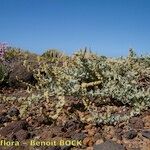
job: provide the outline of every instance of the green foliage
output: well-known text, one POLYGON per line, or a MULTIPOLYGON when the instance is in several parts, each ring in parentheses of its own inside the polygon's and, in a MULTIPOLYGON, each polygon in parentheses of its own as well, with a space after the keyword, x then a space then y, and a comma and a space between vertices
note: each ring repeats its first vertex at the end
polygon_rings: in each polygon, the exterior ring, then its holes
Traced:
MULTIPOLYGON (((150 73, 148 64, 149 62, 149 57, 141 58, 136 57, 136 55, 130 55, 130 57, 125 58, 121 58, 115 59, 98 56, 90 57, 85 57, 86 52, 82 53, 82 52, 77 54, 70 59, 66 60, 65 65, 60 67, 56 65, 54 66, 45 65, 45 63, 41 63, 40 67, 41 71, 45 72, 44 77, 38 70, 38 74, 39 75, 35 74, 39 83, 38 87, 43 90, 44 93, 50 93, 54 95, 61 96, 76 96, 81 99, 82 99, 85 106, 93 115, 93 119, 97 122, 102 123, 100 122, 106 123, 113 122, 121 120, 126 119, 136 114, 140 113, 141 110, 147 109, 150 105, 149 89, 150 79, 150 73), (119 115, 115 116, 110 112, 109 116, 108 114, 101 116, 98 112, 94 112, 92 107, 89 105, 88 101, 91 101, 90 97, 93 99, 92 103, 96 103, 98 105, 107 104, 117 102, 123 105, 129 106, 133 108, 129 114, 124 116, 119 115), (141 76, 143 76, 147 79, 145 87, 142 87, 140 81, 141 76)), ((48 100, 49 95, 47 95, 48 100)))
POLYGON ((60 51, 56 49, 51 49, 47 50, 44 54, 43 52, 42 56, 43 57, 52 61, 57 61, 55 60, 60 59, 64 57, 65 57, 64 53, 63 53, 60 51))
POLYGON ((7 72, 5 67, 1 62, 0 67, 0 84, 5 81, 6 75, 7 77, 7 72))
POLYGON ((27 50, 25 51, 19 48, 12 47, 8 47, 4 57, 5 57, 5 60, 8 61, 19 61, 28 60, 30 56, 31 59, 31 56, 34 56, 35 58, 36 54, 31 53, 28 51, 27 50))
POLYGON ((38 67, 34 69, 32 63, 24 62, 24 66, 26 66, 29 70, 33 70, 34 76, 38 82, 37 82, 36 86, 32 86, 28 85, 28 90, 30 94, 21 106, 26 106, 25 109, 32 106, 34 102, 39 102, 45 100, 49 103, 51 97, 55 95, 56 99, 53 103, 55 104, 55 110, 54 114, 49 115, 55 120, 59 115, 64 105, 65 105, 67 96, 73 96, 81 99, 87 110, 91 113, 92 121, 99 124, 102 123, 107 124, 105 123, 113 124, 125 120, 129 119, 131 117, 141 113, 141 111, 148 109, 150 106, 150 95, 149 97, 150 89, 150 56, 142 57, 144 56, 138 57, 131 49, 128 58, 108 58, 103 56, 99 56, 85 50, 76 53, 71 57, 67 57, 63 60, 61 66, 59 65, 60 59, 55 59, 55 65, 51 65, 49 58, 53 57, 58 58, 63 55, 57 51, 53 50, 48 51, 41 56, 37 57, 38 67), (111 105, 115 105, 120 104, 121 108, 125 106, 130 108, 130 111, 126 115, 112 113, 114 111, 110 109, 111 105), (106 106, 106 113, 102 113, 97 109, 104 105, 106 106))

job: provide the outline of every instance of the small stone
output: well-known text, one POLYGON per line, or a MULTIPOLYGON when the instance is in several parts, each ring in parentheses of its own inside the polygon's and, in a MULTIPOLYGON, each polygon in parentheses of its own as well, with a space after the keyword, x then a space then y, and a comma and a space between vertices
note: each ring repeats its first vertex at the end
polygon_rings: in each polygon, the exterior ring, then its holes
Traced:
POLYGON ((94 128, 88 130, 88 135, 90 136, 94 136, 96 131, 95 130, 94 128))
POLYGON ((95 145, 94 146, 94 150, 125 150, 124 146, 115 142, 109 140, 101 144, 95 145))
POLYGON ((10 121, 10 120, 7 116, 3 115, 0 115, 0 124, 2 124, 10 121))
POLYGON ((149 129, 150 127, 150 115, 147 115, 149 116, 145 116, 143 119, 143 123, 144 121, 145 128, 149 129))
POLYGON ((137 136, 137 132, 134 130, 130 130, 128 131, 124 134, 124 135, 126 139, 132 139, 136 137, 137 136))
POLYGON ((72 146, 71 144, 70 146, 64 145, 66 146, 61 146, 61 150, 70 150, 72 146))
POLYGON ((14 116, 18 116, 20 113, 18 109, 14 107, 12 107, 12 109, 11 107, 7 113, 9 116, 13 117, 14 116))
POLYGON ((119 128, 118 127, 115 131, 115 134, 120 141, 122 139, 123 131, 122 133, 123 129, 119 128))
POLYGON ((85 133, 76 133, 70 137, 73 139, 76 140, 82 140, 86 137, 85 133))
POLYGON ((65 124, 62 129, 63 131, 68 132, 72 132, 79 129, 83 129, 84 125, 81 121, 74 119, 72 119, 67 122, 65 124))
POLYGON ((39 116, 37 119, 38 123, 40 124, 51 125, 53 122, 51 118, 44 116, 39 116))
POLYGON ((16 133, 15 134, 15 135, 18 141, 19 140, 20 141, 28 139, 30 135, 29 134, 28 132, 22 129, 20 130, 16 133))
POLYGON ((5 110, 6 106, 5 104, 0 104, 0 114, 1 114, 6 111, 6 108, 5 110))
POLYGON ((92 128, 92 124, 89 124, 84 127, 86 131, 87 130, 92 128))
POLYGON ((83 141, 84 146, 85 145, 88 145, 88 143, 90 140, 89 136, 88 138, 87 136, 83 141))
POLYGON ((103 137, 106 139, 112 139, 115 135, 115 128, 112 126, 104 126, 103 137))
POLYGON ((93 143, 93 138, 89 137, 86 137, 83 141, 83 145, 88 146, 92 146, 94 142, 93 143))
POLYGON ((146 138, 150 139, 150 131, 146 130, 144 131, 142 131, 142 136, 146 138))
POLYGON ((102 137, 101 133, 96 133, 94 136, 95 141, 96 141, 102 138, 102 137))
POLYGON ((100 140, 97 140, 95 144, 97 145, 103 143, 104 142, 103 139, 98 139, 100 140))
POLYGON ((131 118, 129 122, 131 127, 134 129, 143 129, 144 125, 143 120, 139 118, 135 117, 131 118))

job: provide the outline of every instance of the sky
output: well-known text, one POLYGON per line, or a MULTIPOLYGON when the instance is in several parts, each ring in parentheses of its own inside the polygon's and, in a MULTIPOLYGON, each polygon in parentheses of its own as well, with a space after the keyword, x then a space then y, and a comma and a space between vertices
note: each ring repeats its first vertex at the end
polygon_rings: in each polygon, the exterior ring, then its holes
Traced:
POLYGON ((69 55, 78 50, 86 47, 96 53, 100 55, 110 56, 114 57, 119 56, 128 56, 128 50, 131 48, 135 49, 136 53, 145 55, 150 54, 150 0, 0 0, 0 42, 4 42, 8 43, 8 45, 21 48, 38 54, 42 54, 44 52, 49 49, 58 49, 64 52, 69 55))

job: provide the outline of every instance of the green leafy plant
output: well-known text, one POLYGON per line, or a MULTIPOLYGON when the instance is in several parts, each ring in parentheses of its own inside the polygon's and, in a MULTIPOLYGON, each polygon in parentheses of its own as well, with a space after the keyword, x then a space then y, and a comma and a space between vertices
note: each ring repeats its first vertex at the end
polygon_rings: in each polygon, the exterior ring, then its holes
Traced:
POLYGON ((5 74, 4 68, 2 64, 0 64, 0 83, 4 80, 5 74))
POLYGON ((23 64, 28 70, 32 70, 34 77, 37 81, 37 85, 36 83, 35 86, 29 84, 27 89, 28 95, 22 102, 22 115, 24 115, 31 109, 34 104, 45 101, 49 104, 50 102, 53 106, 53 111, 49 113, 49 117, 56 119, 60 115, 63 110, 64 105, 68 102, 66 100, 68 96, 72 96, 77 98, 81 100, 84 105, 86 110, 91 114, 91 120, 95 123, 102 124, 114 124, 121 121, 127 120, 132 117, 141 113, 141 111, 149 109, 150 105, 150 95, 149 97, 150 89, 150 56, 142 57, 144 56, 138 57, 131 49, 128 57, 114 58, 108 58, 103 56, 99 56, 85 50, 76 53, 71 57, 65 57, 65 59, 60 59, 60 54, 55 51, 49 51, 44 54, 40 56, 35 57, 34 62, 27 59, 29 57, 24 58, 23 64), (126 114, 118 113, 114 112, 113 106, 117 106, 122 110, 126 107, 130 108, 126 114), (50 57, 57 58, 52 65, 50 57), (105 112, 100 112, 102 111, 98 109, 102 107, 105 106, 105 112), (55 101, 51 101, 51 97, 55 97, 55 101), (36 61, 36 67, 33 65, 36 61), (62 63, 60 66, 60 61, 62 63))

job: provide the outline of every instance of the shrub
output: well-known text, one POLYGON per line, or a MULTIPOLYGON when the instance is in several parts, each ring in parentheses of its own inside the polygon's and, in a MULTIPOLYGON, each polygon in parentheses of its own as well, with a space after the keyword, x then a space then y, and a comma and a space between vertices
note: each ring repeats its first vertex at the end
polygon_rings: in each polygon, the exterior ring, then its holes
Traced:
POLYGON ((0 59, 3 59, 6 51, 7 49, 7 44, 3 43, 0 43, 0 59))
POLYGON ((0 66, 0 85, 3 85, 1 84, 7 82, 6 79, 6 78, 8 74, 6 67, 1 63, 0 66))
POLYGON ((52 96, 57 98, 54 102, 55 106, 53 113, 49 116, 54 119, 55 119, 59 116, 68 96, 72 96, 76 97, 82 101, 86 108, 91 114, 92 121, 99 124, 102 123, 106 124, 107 123, 111 124, 125 120, 129 119, 131 117, 141 113, 141 111, 148 109, 150 106, 150 99, 149 95, 150 91, 150 57, 138 57, 131 49, 129 55, 129 56, 125 58, 107 58, 103 56, 94 55, 91 51, 87 57, 86 53, 88 52, 85 51, 77 53, 72 57, 65 59, 62 66, 59 65, 59 59, 55 60, 55 65, 51 65, 49 59, 50 55, 45 55, 37 57, 37 67, 34 69, 32 65, 28 60, 24 62, 24 66, 33 71, 33 77, 37 80, 37 84, 34 87, 29 85, 28 89, 31 95, 26 98, 26 101, 23 102, 23 106, 30 108, 35 102, 39 102, 45 100, 49 103, 51 95, 52 96), (130 111, 123 115, 115 113, 110 107, 116 105, 130 107, 130 111), (99 107, 105 106, 105 112, 103 113, 99 111, 99 107), (32 91, 37 91, 33 94, 32 91), (46 56, 49 58, 43 58, 46 56))

